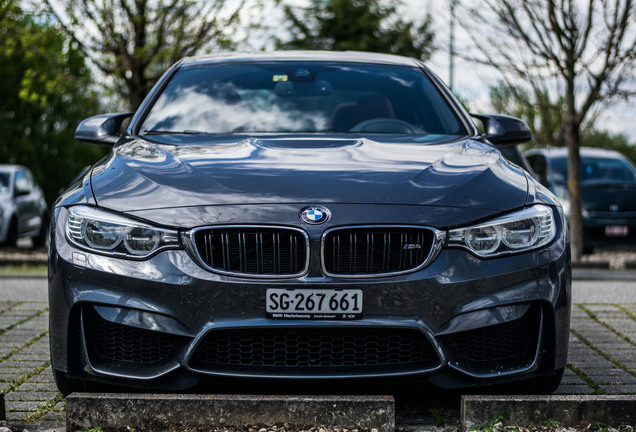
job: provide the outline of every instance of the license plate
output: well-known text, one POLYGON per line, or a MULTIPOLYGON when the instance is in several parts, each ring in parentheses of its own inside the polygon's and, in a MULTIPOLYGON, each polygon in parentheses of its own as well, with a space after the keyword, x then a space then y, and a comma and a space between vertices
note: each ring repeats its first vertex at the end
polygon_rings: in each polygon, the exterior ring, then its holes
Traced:
POLYGON ((361 289, 286 289, 272 288, 266 290, 266 317, 277 319, 343 319, 348 320, 362 318, 362 310, 363 294, 361 289))
POLYGON ((629 232, 629 230, 628 226, 623 226, 609 225, 605 227, 605 235, 609 237, 623 237, 628 236, 629 232))

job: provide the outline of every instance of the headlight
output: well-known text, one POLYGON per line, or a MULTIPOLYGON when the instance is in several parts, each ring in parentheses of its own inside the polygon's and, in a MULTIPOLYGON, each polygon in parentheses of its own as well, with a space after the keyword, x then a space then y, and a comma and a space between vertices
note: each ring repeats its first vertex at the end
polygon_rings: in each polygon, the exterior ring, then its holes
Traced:
POLYGON ((67 236, 71 242, 78 246, 98 253, 135 258, 146 258, 160 250, 180 247, 179 235, 177 231, 154 227, 114 213, 108 212, 91 207, 79 206, 70 208, 66 225, 67 236))
POLYGON ((553 240, 556 234, 556 228, 552 208, 542 205, 536 205, 525 209, 496 219, 485 223, 465 228, 454 229, 449 232, 448 246, 464 248, 481 257, 492 257, 507 254, 522 252, 538 248, 547 244, 553 240))

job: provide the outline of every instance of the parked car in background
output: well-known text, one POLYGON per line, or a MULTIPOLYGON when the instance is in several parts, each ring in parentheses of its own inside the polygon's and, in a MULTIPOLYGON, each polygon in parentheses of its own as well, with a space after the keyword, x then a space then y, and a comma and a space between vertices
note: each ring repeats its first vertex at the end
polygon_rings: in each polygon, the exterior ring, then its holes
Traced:
MULTIPOLYGON (((581 148, 581 181, 584 251, 590 253, 594 247, 636 245, 636 168, 629 160, 616 151, 594 148, 581 148)), ((567 215, 569 208, 569 203, 567 187, 567 148, 554 148, 552 149, 535 149, 523 153, 542 184, 549 188, 561 201, 567 215)))
POLYGON ((517 165, 525 170, 534 177, 537 178, 533 171, 528 162, 517 145, 508 145, 506 146, 499 146, 498 148, 502 155, 511 162, 517 165))
POLYGON ((482 135, 445 85, 419 60, 389 55, 316 51, 223 55, 186 58, 170 68, 147 97, 122 134, 121 121, 132 114, 107 114, 86 119, 75 132, 78 141, 113 145, 112 152, 65 192, 55 204, 49 255, 50 342, 53 374, 60 391, 98 390, 107 385, 177 391, 203 383, 210 389, 222 378, 287 380, 422 379, 449 389, 517 382, 516 392, 552 392, 558 386, 567 360, 571 289, 571 270, 567 229, 559 201, 526 172, 503 157, 495 145, 511 145, 532 139, 525 122, 500 115, 478 115, 486 132, 482 135))
POLYGON ((26 167, 17 165, 0 165, 0 244, 15 246, 19 237, 32 237, 34 246, 42 246, 46 243, 48 226, 48 209, 42 191, 31 173, 26 167))

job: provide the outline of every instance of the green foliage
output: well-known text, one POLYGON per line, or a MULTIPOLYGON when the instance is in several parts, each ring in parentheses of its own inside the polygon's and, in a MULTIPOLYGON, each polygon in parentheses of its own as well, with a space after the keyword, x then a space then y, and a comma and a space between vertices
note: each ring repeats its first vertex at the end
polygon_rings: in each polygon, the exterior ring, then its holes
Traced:
POLYGON ((561 426, 561 422, 557 420, 550 418, 544 422, 546 426, 550 429, 555 429, 561 426))
POLYGON ((590 426, 589 429, 590 430, 594 432, 609 432, 611 428, 611 427, 601 422, 596 422, 596 423, 590 426))
POLYGON ((417 24, 400 18, 394 2, 387 4, 379 0, 326 0, 312 2, 307 8, 296 8, 283 3, 283 8, 291 38, 287 41, 277 41, 278 48, 293 49, 334 50, 340 51, 351 50, 390 53, 414 57, 424 60, 429 58, 433 50, 434 34, 431 29, 431 18, 429 14, 422 22, 417 24))
POLYGON ((42 187, 50 204, 59 192, 82 168, 103 156, 103 150, 76 143, 73 136, 76 125, 84 118, 98 112, 97 96, 90 90, 91 83, 90 75, 80 51, 69 42, 59 31, 44 20, 22 13, 16 0, 0 0, 0 67, 0 129, 3 133, 0 139, 0 163, 21 164, 30 168, 42 187))
POLYGON ((503 416, 499 415, 495 418, 490 418, 484 423, 477 428, 471 428, 469 432, 500 432, 505 430, 503 426, 503 416))
POLYGON ((614 150, 622 154, 636 164, 636 143, 631 144, 626 136, 622 134, 614 134, 607 131, 597 130, 593 130, 582 135, 582 146, 589 147, 594 147, 614 150))

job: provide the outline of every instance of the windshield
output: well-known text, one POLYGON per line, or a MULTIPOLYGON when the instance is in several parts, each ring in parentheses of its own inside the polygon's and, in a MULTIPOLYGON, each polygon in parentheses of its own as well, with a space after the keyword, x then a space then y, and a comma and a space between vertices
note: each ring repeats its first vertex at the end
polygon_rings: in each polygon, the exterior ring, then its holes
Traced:
MULTIPOLYGON (((603 158, 581 157, 581 184, 585 185, 615 183, 623 183, 636 184, 636 171, 629 163, 622 159, 616 158, 603 158)), ((567 185, 567 158, 556 158, 553 165, 553 177, 556 184, 567 185)))
POLYGON ((140 129, 142 134, 183 133, 189 134, 206 133, 313 132, 364 133, 395 133, 417 135, 466 135, 467 131, 456 113, 426 75, 418 68, 335 63, 301 62, 274 62, 270 63, 239 63, 190 66, 179 70, 166 86, 147 116, 140 129))

